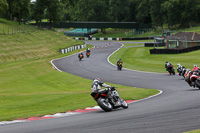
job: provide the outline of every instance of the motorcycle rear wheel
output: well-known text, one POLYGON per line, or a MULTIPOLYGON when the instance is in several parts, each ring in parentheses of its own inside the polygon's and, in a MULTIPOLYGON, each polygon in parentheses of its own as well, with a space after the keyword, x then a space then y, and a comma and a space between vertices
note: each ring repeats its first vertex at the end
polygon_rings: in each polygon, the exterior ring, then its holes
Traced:
POLYGON ((97 101, 98 105, 105 111, 107 112, 112 111, 112 106, 108 101, 108 99, 104 98, 99 98, 97 101))

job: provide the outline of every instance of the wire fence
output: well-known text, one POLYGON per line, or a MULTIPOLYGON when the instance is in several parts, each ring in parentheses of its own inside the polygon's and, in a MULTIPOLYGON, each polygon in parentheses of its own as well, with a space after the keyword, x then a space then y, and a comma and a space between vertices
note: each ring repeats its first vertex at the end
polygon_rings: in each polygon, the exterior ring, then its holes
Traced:
POLYGON ((28 33, 33 32, 37 29, 33 27, 19 26, 15 26, 13 27, 0 27, 0 35, 7 35, 21 33, 28 33))

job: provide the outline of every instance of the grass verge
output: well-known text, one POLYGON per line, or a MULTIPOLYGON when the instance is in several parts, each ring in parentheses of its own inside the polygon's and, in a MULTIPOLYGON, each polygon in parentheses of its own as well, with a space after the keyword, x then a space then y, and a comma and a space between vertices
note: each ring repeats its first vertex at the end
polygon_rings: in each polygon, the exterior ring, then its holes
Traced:
MULTIPOLYGON (((177 64, 179 63, 187 68, 192 69, 193 65, 195 64, 199 65, 200 59, 196 56, 200 54, 200 50, 182 54, 155 54, 151 55, 148 50, 153 48, 145 47, 132 47, 126 48, 128 47, 122 47, 120 50, 115 53, 110 57, 110 61, 114 64, 121 58, 124 63, 124 67, 130 69, 141 71, 151 72, 166 73, 164 65, 165 65, 165 61, 168 61, 173 64, 176 69, 177 64)), ((133 44, 136 45, 138 44, 133 44)))
MULTIPOLYGON (((42 116, 48 114, 52 114, 58 112, 65 112, 69 110, 73 110, 97 105, 96 103, 90 95, 90 88, 92 81, 87 79, 86 79, 63 72, 60 72, 53 69, 48 59, 40 59, 42 60, 29 61, 25 61, 12 66, 7 68, 0 71, 1 78, 0 79, 0 121, 31 117, 34 116, 42 116)), ((137 100, 143 98, 156 94, 159 91, 152 89, 144 89, 124 86, 112 84, 111 85, 118 87, 119 95, 126 100, 133 99, 137 100)))
MULTIPOLYGON (((55 59, 66 56, 80 51, 78 50, 65 54, 61 54, 59 51, 60 48, 66 48, 75 45, 79 44, 84 44, 84 42, 75 40, 59 33, 51 31, 47 31, 39 30, 35 29, 35 32, 28 33, 24 33, 8 35, 1 35, 0 40, 0 110, 0 121, 5 121, 9 120, 26 118, 36 116, 42 116, 48 114, 53 114, 59 112, 65 112, 69 110, 73 110, 85 108, 85 107, 97 105, 96 103, 90 95, 91 92, 90 87, 92 82, 93 81, 76 76, 63 72, 56 71, 51 65, 50 60, 55 59)), ((133 99, 137 100, 143 98, 156 94, 159 91, 152 89, 143 89, 112 84, 113 86, 117 86, 120 94, 122 98, 126 100, 133 99)), ((12 25, 11 22, 8 26, 12 25)), ((4 24, 6 25, 6 21, 4 24)))
POLYGON ((186 133, 200 133, 200 129, 191 131, 187 132, 183 132, 186 133))

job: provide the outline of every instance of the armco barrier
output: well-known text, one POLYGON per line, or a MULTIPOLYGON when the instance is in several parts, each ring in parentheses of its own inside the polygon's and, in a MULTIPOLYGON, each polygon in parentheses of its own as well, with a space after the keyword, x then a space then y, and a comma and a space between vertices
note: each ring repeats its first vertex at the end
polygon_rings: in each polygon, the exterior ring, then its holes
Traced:
POLYGON ((60 51, 62 54, 70 52, 70 51, 74 51, 74 50, 86 48, 86 44, 82 45, 73 46, 68 48, 62 49, 60 49, 60 51))
MULTIPOLYGON (((154 47, 154 42, 147 42, 149 43, 144 43, 144 46, 147 47, 154 47)), ((164 43, 156 43, 155 46, 159 46, 159 47, 167 45, 164 43)))
POLYGON ((115 40, 119 41, 130 40, 148 40, 152 39, 151 40, 155 38, 153 37, 142 37, 128 38, 114 38, 110 37, 106 38, 101 37, 99 38, 94 37, 90 38, 86 37, 77 38, 79 37, 73 39, 78 40, 111 40, 109 41, 115 40))
POLYGON ((178 54, 185 53, 197 50, 200 50, 200 46, 193 46, 195 47, 191 47, 180 49, 150 49, 150 54, 178 54))

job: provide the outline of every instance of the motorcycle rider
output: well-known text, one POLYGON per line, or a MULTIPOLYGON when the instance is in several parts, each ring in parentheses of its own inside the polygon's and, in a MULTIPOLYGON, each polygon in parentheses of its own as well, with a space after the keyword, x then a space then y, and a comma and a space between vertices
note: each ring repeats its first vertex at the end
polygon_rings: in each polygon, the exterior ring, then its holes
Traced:
POLYGON ((166 60, 165 67, 167 72, 170 66, 171 65, 173 65, 167 61, 166 60))
MULTIPOLYGON (((109 92, 111 89, 112 91, 115 90, 115 87, 113 87, 102 82, 101 82, 100 78, 95 78, 97 79, 94 79, 92 84, 91 87, 92 92, 98 92, 96 93, 100 92, 98 93, 104 93, 104 94, 109 92), (107 89, 102 89, 102 87, 105 87, 107 89)), ((117 91, 116 91, 114 95, 113 94, 113 98, 117 101, 117 100, 119 97, 119 95, 117 91)))
POLYGON ((79 53, 78 57, 80 58, 84 58, 82 51, 81 53, 79 53))
POLYGON ((198 68, 197 65, 194 65, 192 72, 193 70, 193 72, 197 70, 199 70, 199 66, 198 68))
POLYGON ((90 52, 89 48, 87 48, 86 53, 86 56, 89 57, 91 50, 90 52), (88 54, 89 52, 89 55, 87 55, 88 54))
POLYGON ((96 78, 95 80, 94 78, 91 88, 92 92, 100 92, 104 93, 108 92, 109 89, 107 88, 111 88, 111 86, 101 82, 100 78, 96 78), (107 89, 102 89, 102 87, 105 87, 107 89))
POLYGON ((177 70, 179 74, 179 77, 181 75, 183 68, 184 67, 179 64, 177 64, 177 70))
POLYGON ((90 53, 91 52, 89 48, 87 48, 86 53, 90 53))
POLYGON ((123 63, 120 58, 117 62, 117 66, 119 66, 121 64, 122 65, 123 63))

